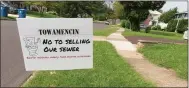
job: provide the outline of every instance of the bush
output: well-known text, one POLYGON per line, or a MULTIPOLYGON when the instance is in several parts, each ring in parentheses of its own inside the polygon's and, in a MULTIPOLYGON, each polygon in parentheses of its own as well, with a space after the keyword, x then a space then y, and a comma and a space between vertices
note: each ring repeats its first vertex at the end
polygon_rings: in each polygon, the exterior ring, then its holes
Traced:
POLYGON ((152 26, 151 29, 152 30, 157 30, 157 27, 156 26, 152 26))
POLYGON ((177 27, 177 32, 179 33, 183 33, 186 29, 188 26, 188 20, 186 19, 182 19, 181 21, 180 19, 178 26, 177 26, 177 24, 178 20, 173 20, 169 21, 167 28, 167 31, 171 32, 175 32, 176 28, 176 25, 177 27))
POLYGON ((153 27, 149 26, 145 29, 145 33, 149 33, 152 28, 153 27))
POLYGON ((170 32, 174 32, 176 30, 177 20, 172 20, 168 22, 167 29, 166 31, 170 32))
POLYGON ((177 32, 180 33, 185 33, 183 32, 187 29, 188 25, 188 20, 187 19, 184 19, 180 20, 178 25, 177 28, 177 32))
POLYGON ((121 27, 125 28, 126 20, 122 20, 121 23, 121 27))
POLYGON ((106 16, 104 15, 99 15, 98 18, 99 21, 105 21, 106 20, 106 16))
POLYGON ((159 25, 155 26, 151 26, 153 27, 150 29, 155 30, 161 30, 161 26, 159 25))
POLYGON ((125 27, 129 29, 130 27, 130 22, 127 20, 125 24, 125 27))
POLYGON ((49 11, 45 13, 49 14, 56 15, 58 14, 54 11, 49 11))
POLYGON ((130 26, 130 22, 127 20, 122 20, 121 23, 121 27, 126 28, 128 28, 129 30, 130 26))
POLYGON ((156 29, 162 31, 161 27, 162 26, 158 25, 157 24, 156 29))

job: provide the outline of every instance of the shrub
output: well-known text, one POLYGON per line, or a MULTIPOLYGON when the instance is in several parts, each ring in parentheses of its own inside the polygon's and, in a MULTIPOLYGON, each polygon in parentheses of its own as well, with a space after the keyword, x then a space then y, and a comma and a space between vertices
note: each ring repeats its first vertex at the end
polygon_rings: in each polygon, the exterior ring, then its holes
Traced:
POLYGON ((121 27, 125 28, 126 24, 125 26, 126 23, 126 20, 122 20, 121 23, 121 27))
POLYGON ((130 22, 127 20, 125 24, 125 27, 129 29, 130 29, 130 22))
POLYGON ((106 16, 104 15, 99 15, 98 18, 99 21, 105 21, 106 20, 106 16))
POLYGON ((157 25, 156 28, 158 30, 162 30, 160 25, 157 25))
POLYGON ((150 29, 155 30, 161 30, 161 26, 159 25, 155 26, 151 26, 153 27, 150 29))
POLYGON ((45 13, 49 14, 56 15, 58 14, 54 11, 49 11, 45 13))
POLYGON ((174 32, 176 30, 177 20, 172 20, 168 22, 167 29, 166 31, 170 32, 174 32))
POLYGON ((152 30, 157 30, 157 27, 156 26, 152 26, 151 29, 152 30))
POLYGON ((180 33, 185 33, 183 32, 187 29, 188 25, 188 20, 187 19, 184 19, 180 20, 178 25, 177 28, 177 32, 180 33))
POLYGON ((149 26, 145 29, 145 33, 149 33, 152 28, 153 27, 149 26))
POLYGON ((128 28, 129 30, 130 26, 130 22, 127 20, 122 20, 121 22, 121 26, 124 28, 128 28))

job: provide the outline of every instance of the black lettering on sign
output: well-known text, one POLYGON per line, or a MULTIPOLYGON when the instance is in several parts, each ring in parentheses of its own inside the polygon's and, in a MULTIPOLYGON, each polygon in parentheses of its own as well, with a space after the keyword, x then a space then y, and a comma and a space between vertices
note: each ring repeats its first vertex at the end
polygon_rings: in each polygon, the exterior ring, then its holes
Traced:
POLYGON ((57 52, 57 48, 52 47, 52 48, 45 47, 44 50, 44 52, 57 52))
POLYGON ((90 40, 88 39, 79 39, 81 40, 77 39, 69 39, 65 40, 66 44, 86 44, 90 43, 90 40))
POLYGON ((79 29, 39 29, 40 35, 74 35, 79 34, 79 29))
POLYGON ((47 39, 44 39, 43 42, 43 44, 50 44, 48 45, 52 44, 52 41, 47 39))
POLYGON ((62 44, 63 43, 62 40, 55 40, 56 44, 62 44))
POLYGON ((42 35, 42 31, 43 30, 39 29, 40 35, 42 35))
POLYGON ((79 47, 63 47, 59 48, 60 50, 60 52, 69 52, 67 51, 71 52, 74 52, 75 51, 79 52, 79 47))

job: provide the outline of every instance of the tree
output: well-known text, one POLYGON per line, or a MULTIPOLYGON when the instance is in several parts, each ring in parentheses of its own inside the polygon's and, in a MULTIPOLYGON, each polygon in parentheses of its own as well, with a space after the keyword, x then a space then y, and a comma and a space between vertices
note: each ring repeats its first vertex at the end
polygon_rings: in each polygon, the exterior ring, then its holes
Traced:
POLYGON ((125 15, 130 22, 131 24, 131 30, 136 31, 140 31, 140 25, 139 27, 140 22, 145 20, 149 14, 149 11, 147 10, 158 10, 162 8, 165 3, 165 1, 120 1, 120 4, 122 4, 124 9, 125 15))
POLYGON ((167 23, 171 20, 172 20, 175 15, 176 12, 177 14, 177 7, 173 9, 171 9, 168 11, 164 13, 160 16, 159 21, 161 21, 165 23, 167 23))
POLYGON ((120 19, 124 19, 124 9, 122 5, 123 4, 119 4, 121 3, 117 1, 113 4, 113 7, 116 17, 120 19))
POLYGON ((82 17, 89 16, 93 16, 91 15, 96 14, 103 11, 104 10, 104 6, 103 3, 105 2, 93 1, 83 1, 79 2, 71 1, 67 1, 59 3, 58 8, 61 8, 58 10, 61 10, 60 15, 64 17, 73 18, 75 18, 79 16, 82 17))
POLYGON ((26 1, 24 2, 26 6, 36 5, 35 6, 37 7, 38 11, 39 12, 42 17, 45 10, 43 9, 51 6, 51 3, 46 1, 26 1))

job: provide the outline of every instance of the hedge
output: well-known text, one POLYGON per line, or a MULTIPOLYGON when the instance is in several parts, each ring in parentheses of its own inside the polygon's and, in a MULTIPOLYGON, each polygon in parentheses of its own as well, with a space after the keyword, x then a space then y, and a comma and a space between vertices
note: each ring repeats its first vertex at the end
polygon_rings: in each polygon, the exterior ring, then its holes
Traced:
POLYGON ((171 20, 170 22, 169 20, 166 31, 171 32, 175 32, 177 23, 177 20, 171 20))
POLYGON ((178 27, 177 24, 178 20, 173 20, 169 21, 167 28, 167 31, 171 32, 175 32, 176 28, 177 25, 177 32, 180 33, 185 33, 183 32, 187 29, 188 25, 188 20, 186 19, 182 19, 180 20, 179 21, 178 27))
POLYGON ((127 20, 122 20, 121 22, 121 26, 124 28, 128 28, 129 30, 130 26, 130 22, 127 20))
POLYGON ((188 25, 188 20, 187 19, 184 19, 180 20, 178 25, 177 28, 177 32, 180 33, 185 33, 183 32, 187 29, 188 25))

